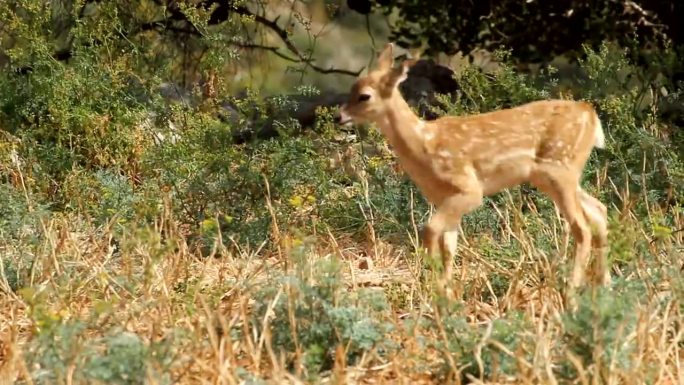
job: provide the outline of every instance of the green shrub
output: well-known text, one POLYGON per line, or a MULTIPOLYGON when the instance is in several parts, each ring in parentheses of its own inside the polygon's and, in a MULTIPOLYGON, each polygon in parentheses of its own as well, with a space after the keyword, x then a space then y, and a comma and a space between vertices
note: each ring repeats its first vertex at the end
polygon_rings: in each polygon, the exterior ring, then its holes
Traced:
MULTIPOLYGON (((584 293, 580 300, 577 312, 565 314, 563 324, 565 329, 564 344, 574 355, 579 357, 585 367, 602 368, 602 372, 594 373, 593 376, 608 378, 609 370, 621 371, 630 368, 637 349, 636 339, 628 337, 635 331, 637 324, 640 301, 636 299, 644 297, 645 289, 641 284, 622 281, 613 286, 613 291, 599 290, 584 293)), ((577 375, 574 371, 567 367, 560 370, 561 374, 569 380, 577 375)))
POLYGON ((457 306, 441 315, 438 320, 431 322, 423 322, 423 327, 429 330, 438 330, 437 322, 442 322, 445 338, 437 337, 426 345, 436 348, 442 355, 442 371, 447 373, 450 360, 461 370, 462 381, 467 381, 467 376, 489 379, 514 375, 518 369, 518 360, 529 361, 530 357, 527 349, 533 342, 532 337, 525 332, 530 325, 523 315, 513 313, 504 318, 494 319, 486 325, 479 326, 469 323, 463 315, 462 310, 457 306))
POLYGON ((387 305, 384 295, 376 291, 361 290, 350 293, 346 291, 340 272, 339 262, 329 257, 313 262, 301 261, 295 274, 273 277, 277 284, 260 290, 256 293, 256 303, 253 320, 255 327, 261 327, 268 313, 273 314, 268 327, 272 336, 273 346, 283 352, 287 352, 288 363, 292 365, 295 357, 291 353, 300 350, 303 354, 303 363, 309 375, 315 378, 319 372, 331 369, 335 360, 336 348, 341 345, 345 349, 347 365, 354 365, 361 355, 373 350, 385 355, 397 347, 387 336, 393 329, 392 325, 382 319, 386 317, 387 305))
POLYGON ((125 331, 116 326, 104 324, 98 325, 97 310, 92 313, 89 318, 79 319, 65 311, 55 312, 45 305, 48 293, 25 289, 22 294, 31 307, 31 316, 37 329, 36 334, 28 348, 30 353, 27 357, 32 371, 33 380, 40 384, 60 383, 70 376, 75 383, 145 384, 150 375, 162 384, 171 384, 171 379, 167 370, 175 360, 168 345, 173 339, 168 339, 162 342, 146 342, 137 334, 125 331), (95 331, 104 333, 102 337, 92 338, 88 336, 95 331))

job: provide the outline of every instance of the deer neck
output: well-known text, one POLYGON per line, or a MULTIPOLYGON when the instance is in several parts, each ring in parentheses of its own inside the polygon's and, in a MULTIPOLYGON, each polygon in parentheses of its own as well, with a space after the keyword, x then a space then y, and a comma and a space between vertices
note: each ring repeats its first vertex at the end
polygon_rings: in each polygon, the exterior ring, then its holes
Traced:
POLYGON ((400 159, 418 161, 423 151, 424 134, 423 133, 425 122, 418 117, 411 109, 404 99, 402 99, 397 90, 391 99, 386 111, 384 118, 379 121, 378 124, 380 130, 394 149, 400 159))

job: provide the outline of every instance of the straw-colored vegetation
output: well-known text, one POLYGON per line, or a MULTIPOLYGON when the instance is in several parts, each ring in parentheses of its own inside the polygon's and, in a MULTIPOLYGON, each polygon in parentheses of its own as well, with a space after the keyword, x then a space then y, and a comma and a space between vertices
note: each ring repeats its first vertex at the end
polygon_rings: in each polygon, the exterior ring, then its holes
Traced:
MULTIPOLYGON (((620 49, 609 44, 587 52, 580 66, 581 78, 558 80, 552 69, 533 76, 517 74, 504 51, 494 55, 500 65, 489 75, 471 64, 457 72, 462 91, 445 101, 441 113, 460 114, 480 112, 553 96, 590 100, 599 110, 607 135, 607 148, 593 154, 584 181, 585 188, 609 206, 611 285, 605 289, 588 287, 580 293, 577 312, 564 310, 562 300, 572 249, 564 223, 549 200, 526 186, 487 199, 485 205, 464 220, 453 282, 458 297, 454 301, 439 297, 434 288, 437 263, 417 252, 417 232, 431 210, 399 169, 379 134, 371 128, 344 133, 332 122, 333 111, 322 110, 315 128, 293 135, 295 123, 283 119, 280 138, 233 145, 231 133, 245 124, 243 120, 222 121, 216 117, 217 103, 168 106, 152 94, 157 84, 178 67, 151 64, 155 48, 133 39, 123 41, 97 25, 79 24, 76 35, 99 34, 101 46, 84 45, 67 65, 49 58, 49 35, 39 27, 53 22, 35 2, 25 0, 32 27, 2 4, 0 14, 22 38, 10 52, 15 63, 33 65, 29 76, 6 68, 0 78, 0 383, 35 384, 296 384, 300 383, 647 384, 683 384, 682 359, 684 308, 682 186, 682 131, 658 110, 665 99, 681 103, 676 88, 629 62, 620 49), (145 103, 131 96, 146 92, 153 96, 145 103)), ((259 112, 261 106, 258 95, 249 94, 235 103, 259 112)), ((234 59, 217 56, 201 65, 222 70, 234 59)), ((105 14, 99 21, 117 27, 120 14, 105 14)), ((221 40, 207 39, 208 53, 221 47, 221 40)), ((226 77, 218 88, 218 95, 231 87, 226 77)), ((277 101, 283 107, 292 102, 284 97, 277 101)))

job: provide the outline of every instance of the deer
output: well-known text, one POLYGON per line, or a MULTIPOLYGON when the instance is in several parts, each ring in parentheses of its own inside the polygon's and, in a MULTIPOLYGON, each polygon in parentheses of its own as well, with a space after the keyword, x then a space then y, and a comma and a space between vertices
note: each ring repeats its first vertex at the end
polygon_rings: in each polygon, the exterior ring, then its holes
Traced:
MULTIPOLYGON (((417 116, 402 96, 398 87, 407 77, 408 71, 418 59, 408 58, 395 68, 393 52, 394 43, 389 42, 378 55, 375 65, 353 83, 347 102, 339 107, 337 119, 340 125, 359 124, 374 124, 394 151, 400 167, 435 210, 421 231, 421 246, 432 258, 441 253, 443 279, 451 279, 453 258, 458 246, 458 232, 462 217, 481 206, 485 197, 525 183, 530 184, 551 199, 567 223, 575 243, 572 269, 567 284, 567 296, 585 283, 585 276, 592 248, 604 249, 608 243, 608 223, 606 206, 582 188, 579 181, 593 148, 605 148, 605 135, 597 112, 588 102, 558 99, 533 101, 517 106, 484 113, 459 116, 443 116, 429 122, 417 116)), ((600 284, 607 285, 610 280, 603 253, 596 261, 595 270, 600 284)))

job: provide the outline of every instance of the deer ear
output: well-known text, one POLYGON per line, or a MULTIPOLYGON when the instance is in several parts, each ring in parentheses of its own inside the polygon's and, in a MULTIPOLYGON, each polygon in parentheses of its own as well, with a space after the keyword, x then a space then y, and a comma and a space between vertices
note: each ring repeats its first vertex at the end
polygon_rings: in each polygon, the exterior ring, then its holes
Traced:
POLYGON ((406 79, 409 71, 411 67, 417 63, 418 59, 408 59, 403 61, 401 67, 397 68, 391 70, 389 78, 389 82, 391 87, 396 87, 406 79))
POLYGON ((377 64, 377 69, 384 71, 388 71, 392 68, 394 59, 393 58, 393 45, 391 42, 386 44, 382 52, 379 54, 377 64))
POLYGON ((414 59, 408 59, 403 61, 402 64, 402 69, 405 74, 407 74, 411 67, 412 67, 420 60, 416 58, 412 58, 414 59))

